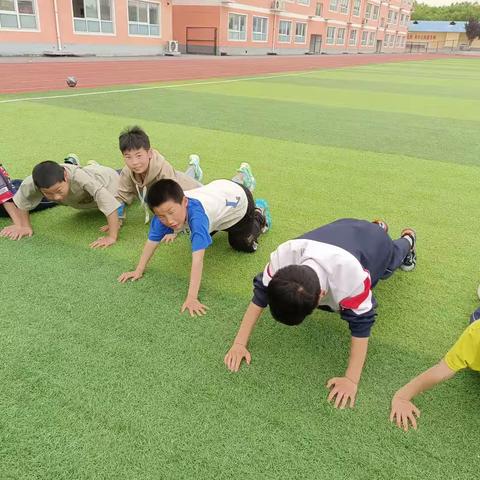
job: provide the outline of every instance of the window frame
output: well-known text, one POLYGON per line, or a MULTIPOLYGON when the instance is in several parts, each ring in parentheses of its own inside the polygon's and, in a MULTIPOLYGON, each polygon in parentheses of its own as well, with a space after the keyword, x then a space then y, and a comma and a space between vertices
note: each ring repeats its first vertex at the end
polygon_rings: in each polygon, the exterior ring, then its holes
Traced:
POLYGON ((228 19, 227 40, 230 42, 246 42, 248 38, 248 15, 246 14, 234 12, 229 12, 228 15, 228 19), (242 33, 242 31, 240 30, 234 30, 230 29, 230 20, 231 16, 244 17, 244 23, 245 29, 244 34, 244 38, 231 38, 231 33, 242 33))
POLYGON ((346 28, 344 27, 339 27, 337 30, 335 40, 335 45, 345 46, 346 34, 346 28), (340 44, 339 39, 339 34, 341 31, 343 32, 342 37, 342 41, 340 44))
POLYGON ((294 43, 297 44, 306 44, 307 34, 307 22, 295 22, 295 28, 294 43), (304 30, 303 41, 297 41, 297 36, 298 38, 297 31, 297 27, 298 25, 302 25, 304 26, 304 30))
POLYGON ((292 43, 292 23, 294 23, 290 20, 281 19, 279 20, 278 29, 278 34, 277 39, 278 43, 288 44, 292 43), (285 36, 287 35, 281 33, 280 31, 280 27, 283 21, 283 24, 289 24, 289 29, 288 40, 283 40, 282 41, 281 36, 285 36))
MULTIPOLYGON (((264 43, 268 42, 268 36, 269 22, 269 18, 264 16, 256 15, 252 15, 252 42, 260 43, 264 43), (254 39, 254 34, 257 33, 257 34, 260 32, 255 32, 254 29, 254 18, 258 18, 266 20, 265 24, 266 28, 265 36, 265 40, 260 40, 254 39)), ((263 35, 263 31, 261 34, 263 35)))
POLYGON ((127 0, 127 26, 128 36, 130 37, 151 38, 155 39, 162 38, 162 5, 160 1, 150 0, 127 0), (152 5, 156 5, 158 10, 158 25, 159 33, 158 35, 134 33, 130 32, 130 24, 142 25, 146 25, 149 27, 156 24, 149 24, 150 16, 150 8, 148 8, 148 23, 138 21, 132 22, 129 17, 129 2, 131 1, 139 3, 147 3, 147 6, 152 5))
POLYGON ((368 44, 368 34, 369 32, 365 30, 366 31, 362 31, 361 42, 361 46, 367 46, 368 44))
MULTIPOLYGON (((116 25, 115 4, 114 0, 109 0, 110 2, 111 20, 107 21, 112 24, 113 32, 102 32, 101 29, 102 20, 101 19, 100 0, 96 0, 97 2, 97 8, 98 16, 97 18, 89 17, 85 16, 84 18, 74 16, 73 0, 70 2, 72 17, 72 30, 74 35, 80 35, 111 36, 116 36, 116 25), (88 31, 88 20, 98 21, 100 28, 99 32, 92 31, 88 31), (87 31, 77 31, 75 27, 75 20, 84 20, 87 27, 87 31)), ((83 1, 84 11, 85 9, 85 0, 80 0, 83 1)), ((128 2, 127 5, 128 8, 128 2)))
POLYGON ((349 35, 348 45, 351 46, 355 46, 357 43, 357 38, 358 30, 356 29, 351 29, 349 35), (353 43, 352 40, 352 33, 354 33, 355 34, 353 38, 353 43))
POLYGON ((329 11, 333 12, 337 12, 338 10, 339 0, 329 0, 329 11), (334 9, 333 7, 333 3, 335 7, 334 9))
POLYGON ((11 27, 4 27, 0 26, 0 32, 4 32, 8 31, 15 32, 40 32, 40 16, 38 8, 38 0, 31 0, 31 2, 34 12, 33 14, 20 13, 18 9, 18 0, 14 0, 14 11, 8 10, 0 10, 0 14, 15 16, 16 18, 17 28, 11 27), (35 18, 35 28, 30 28, 22 27, 20 19, 21 16, 26 16, 35 18))
POLYGON ((352 13, 353 16, 358 17, 360 16, 361 8, 361 4, 362 4, 361 0, 354 0, 353 6, 352 13))
POLYGON ((335 44, 336 32, 336 27, 327 26, 326 39, 326 44, 330 45, 334 45, 335 44), (328 32, 329 34, 329 30, 332 31, 332 35, 330 38, 328 34, 328 32), (329 42, 329 38, 331 39, 331 42, 329 42))

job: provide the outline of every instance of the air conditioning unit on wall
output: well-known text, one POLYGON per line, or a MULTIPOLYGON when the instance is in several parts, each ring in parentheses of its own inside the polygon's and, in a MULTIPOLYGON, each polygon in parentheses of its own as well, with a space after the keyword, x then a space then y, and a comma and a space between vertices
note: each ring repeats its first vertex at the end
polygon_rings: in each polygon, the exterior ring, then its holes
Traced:
POLYGON ((165 55, 169 56, 173 56, 180 55, 179 49, 178 46, 178 41, 173 40, 169 40, 167 43, 165 51, 165 55))
POLYGON ((285 1, 283 0, 273 0, 271 6, 271 10, 276 11, 284 11, 285 9, 285 1))

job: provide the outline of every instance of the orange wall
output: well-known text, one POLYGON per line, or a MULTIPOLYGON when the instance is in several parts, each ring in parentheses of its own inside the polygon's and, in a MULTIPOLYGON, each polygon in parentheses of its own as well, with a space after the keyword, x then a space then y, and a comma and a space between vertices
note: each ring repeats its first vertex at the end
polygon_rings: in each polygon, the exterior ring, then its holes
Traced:
MULTIPOLYGON (((128 17, 127 0, 112 0, 114 15, 115 35, 97 34, 78 34, 73 31, 73 16, 71 0, 57 0, 61 42, 66 46, 74 44, 109 44, 145 46, 158 45, 160 42, 163 46, 166 41, 172 39, 172 8, 170 0, 162 0, 158 2, 161 9, 161 37, 137 37, 128 35, 128 17)), ((0 29, 0 42, 33 43, 49 43, 53 46, 56 45, 56 30, 53 0, 37 0, 37 19, 40 31, 36 32, 28 31, 7 31, 0 29)))
POLYGON ((219 28, 220 24, 220 7, 212 6, 198 7, 200 6, 187 6, 175 5, 173 8, 173 34, 172 39, 177 41, 182 44, 186 44, 186 27, 214 27, 219 28))

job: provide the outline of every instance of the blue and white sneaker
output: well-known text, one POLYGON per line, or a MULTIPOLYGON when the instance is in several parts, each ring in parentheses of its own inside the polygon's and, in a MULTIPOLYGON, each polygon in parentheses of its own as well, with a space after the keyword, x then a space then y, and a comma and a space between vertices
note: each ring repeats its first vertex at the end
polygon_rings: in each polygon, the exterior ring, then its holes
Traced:
POLYGON ((242 162, 237 170, 238 174, 235 178, 240 177, 240 183, 246 188, 253 192, 256 186, 256 181, 251 169, 250 165, 246 162, 242 162))
POLYGON ((78 166, 80 165, 80 161, 77 155, 73 153, 69 153, 64 159, 64 163, 78 166))
POLYGON ((200 166, 200 157, 196 154, 191 154, 189 157, 189 166, 193 167, 194 173, 194 178, 199 182, 201 182, 203 177, 203 171, 201 167, 200 166))
POLYGON ((261 233, 265 233, 270 230, 272 223, 272 219, 270 210, 268 202, 264 199, 257 199, 255 202, 256 209, 261 213, 265 221, 265 225, 262 228, 261 233))
POLYGON ((480 319, 480 307, 479 307, 472 313, 470 317, 469 324, 471 324, 480 319))

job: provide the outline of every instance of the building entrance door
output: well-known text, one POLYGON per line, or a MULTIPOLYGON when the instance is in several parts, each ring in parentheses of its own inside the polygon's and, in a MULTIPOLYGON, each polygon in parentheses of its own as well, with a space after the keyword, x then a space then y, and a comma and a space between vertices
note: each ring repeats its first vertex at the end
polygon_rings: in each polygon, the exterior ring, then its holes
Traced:
POLYGON ((374 52, 378 53, 381 53, 382 45, 382 40, 377 40, 376 43, 376 51, 374 52))
POLYGON ((317 35, 313 34, 310 38, 310 53, 315 54, 319 54, 321 53, 322 39, 322 35, 317 35))

